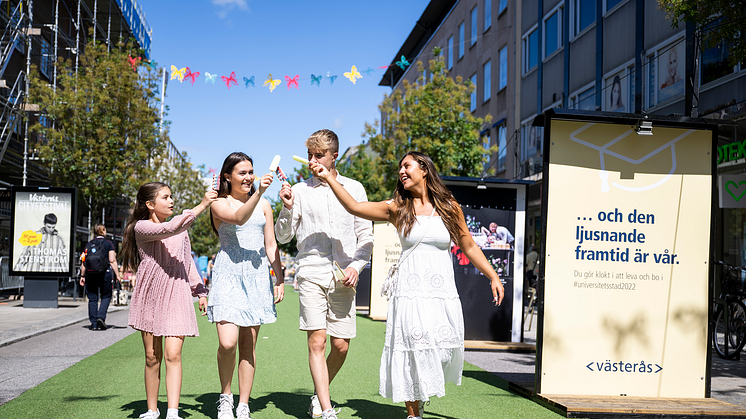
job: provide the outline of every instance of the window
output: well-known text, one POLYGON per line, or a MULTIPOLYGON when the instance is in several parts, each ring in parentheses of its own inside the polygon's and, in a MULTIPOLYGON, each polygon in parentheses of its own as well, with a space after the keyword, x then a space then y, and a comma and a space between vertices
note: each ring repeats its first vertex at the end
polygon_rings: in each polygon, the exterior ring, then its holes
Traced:
POLYGON ((487 61, 483 67, 484 76, 483 78, 484 82, 483 99, 483 103, 490 99, 491 95, 491 61, 487 61))
POLYGON ((503 11, 505 11, 507 7, 507 0, 500 0, 498 14, 499 15, 503 13, 503 11))
MULTIPOLYGON (((709 83, 743 69, 744 63, 742 62, 734 67, 729 63, 732 56, 732 42, 726 41, 722 41, 713 47, 709 48, 703 48, 701 54, 701 84, 709 83)), ((722 24, 722 17, 707 26, 713 26, 722 24)))
POLYGON ((522 39, 523 59, 523 73, 526 74, 538 64, 538 27, 534 26, 522 39))
POLYGON ((542 152, 542 145, 543 127, 532 127, 533 117, 524 121, 521 126, 520 135, 520 143, 521 175, 525 177, 530 176, 536 173, 541 172, 543 163, 542 152))
MULTIPOLYGON (((646 57, 647 64, 644 68, 646 85, 646 106, 648 109, 657 106, 661 103, 672 100, 677 100, 682 97, 684 93, 685 83, 683 77, 685 71, 684 69, 685 45, 684 38, 678 38, 677 40, 653 49, 646 57)), ((704 74, 705 65, 703 61, 703 72, 704 74)))
POLYGON ((477 77, 476 72, 475 74, 471 76, 470 80, 473 86, 474 86, 474 90, 471 92, 470 103, 470 111, 472 112, 476 110, 477 96, 477 77))
POLYGON ((615 7, 624 1, 625 0, 605 0, 605 7, 604 11, 607 12, 615 7))
POLYGON ((571 20, 572 36, 576 36, 585 29, 595 22, 596 4, 596 0, 571 0, 571 20))
POLYGON ((450 38, 449 36, 447 43, 448 47, 447 60, 447 67, 450 71, 453 67, 453 46, 454 40, 452 35, 450 38))
POLYGON ((471 15, 471 44, 469 45, 473 46, 477 41, 477 17, 478 19, 477 12, 477 7, 475 6, 473 10, 472 8, 471 15))
POLYGON ((499 76, 499 90, 501 90, 507 86, 507 78, 508 78, 507 74, 508 70, 507 53, 507 46, 506 46, 499 50, 499 63, 500 67, 499 76))
POLYGON ((460 59, 464 56, 465 36, 465 22, 462 22, 459 26, 459 47, 458 58, 460 59))
POLYGON ((506 170, 507 147, 506 142, 506 128, 505 124, 501 124, 498 128, 498 151, 497 168, 497 172, 501 172, 506 170))
POLYGON ((53 59, 52 49, 50 43, 47 39, 42 36, 38 37, 40 44, 41 54, 39 70, 41 71, 41 73, 49 79, 52 75, 53 59))
POLYGON ((591 110, 595 110, 595 86, 593 85, 570 97, 570 109, 591 110))
POLYGON ((544 26, 544 43, 543 41, 544 52, 543 57, 545 58, 555 52, 563 45, 562 32, 562 21, 563 5, 561 4, 550 12, 544 20, 543 22, 544 26))
POLYGON ((484 27, 484 32, 485 32, 491 27, 491 23, 492 1, 490 0, 486 0, 485 3, 484 27))
POLYGON ((621 112, 632 112, 634 108, 634 66, 633 61, 620 68, 604 76, 604 87, 602 103, 602 109, 606 111, 621 112))

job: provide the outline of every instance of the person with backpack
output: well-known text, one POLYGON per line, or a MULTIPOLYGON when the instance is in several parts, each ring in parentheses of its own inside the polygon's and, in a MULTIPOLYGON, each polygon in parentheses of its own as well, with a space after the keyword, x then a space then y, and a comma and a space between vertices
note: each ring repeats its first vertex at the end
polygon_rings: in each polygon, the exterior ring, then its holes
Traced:
POLYGON ((89 319, 91 323, 90 330, 106 330, 107 326, 105 322, 107 312, 112 296, 112 278, 115 274, 118 282, 120 280, 114 247, 112 243, 106 239, 106 228, 101 224, 95 224, 94 231, 96 237, 86 244, 82 257, 80 285, 85 287, 86 294, 89 301, 88 305, 89 319), (99 306, 99 291, 101 297, 99 306))

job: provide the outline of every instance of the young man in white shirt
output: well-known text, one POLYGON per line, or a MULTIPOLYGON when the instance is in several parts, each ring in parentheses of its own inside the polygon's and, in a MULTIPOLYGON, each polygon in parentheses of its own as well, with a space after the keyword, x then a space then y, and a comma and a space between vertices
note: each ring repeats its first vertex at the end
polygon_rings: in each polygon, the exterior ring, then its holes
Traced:
MULTIPOLYGON (((298 251, 296 258, 300 308, 300 329, 307 332, 309 355, 309 364, 316 394, 312 397, 309 413, 313 418, 336 419, 336 413, 332 407, 329 394, 329 385, 344 363, 351 339, 356 334, 355 315, 355 289, 360 271, 368 264, 372 250, 373 239, 371 222, 351 215, 341 205, 326 182, 314 176, 291 187, 288 183, 283 184, 280 194, 283 206, 274 228, 279 243, 287 243, 296 235, 298 251), (345 277, 341 280, 335 280, 333 270, 336 262, 343 271, 345 277), (326 334, 330 335, 331 351, 325 360, 326 334)), ((324 129, 314 133, 306 141, 308 160, 323 164, 357 201, 368 201, 362 184, 338 174, 335 167, 339 147, 338 138, 334 132, 324 129)))

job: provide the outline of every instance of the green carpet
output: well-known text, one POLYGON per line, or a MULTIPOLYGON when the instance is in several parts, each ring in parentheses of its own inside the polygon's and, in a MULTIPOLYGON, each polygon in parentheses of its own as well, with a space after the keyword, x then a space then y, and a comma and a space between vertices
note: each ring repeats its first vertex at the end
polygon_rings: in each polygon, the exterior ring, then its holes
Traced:
MULTIPOLYGON (((146 410, 143 376, 144 356, 140 334, 135 333, 106 349, 78 363, 0 407, 0 418, 136 418, 146 410)), ((298 330, 298 296, 288 285, 285 301, 278 305, 278 322, 261 327, 257 348, 257 370, 250 405, 253 419, 308 418, 307 412, 312 386, 307 360, 306 334, 298 330)), ((394 404, 378 394, 379 365, 386 324, 359 316, 357 320, 357 337, 352 340, 346 363, 331 386, 332 402, 342 409, 339 418, 407 418, 403 404, 394 404)), ((462 385, 446 384, 446 397, 433 399, 425 411, 425 418, 556 418, 560 416, 538 404, 507 390, 507 382, 470 364, 465 364, 462 385)), ((181 418, 216 418, 216 402, 220 388, 216 360, 217 338, 215 328, 205 317, 199 316, 200 337, 186 339, 183 351, 183 382, 180 403, 181 418)), ((159 402, 162 419, 166 414, 165 369, 162 373, 159 402)), ((233 379, 233 394, 238 394, 238 377, 233 379)))

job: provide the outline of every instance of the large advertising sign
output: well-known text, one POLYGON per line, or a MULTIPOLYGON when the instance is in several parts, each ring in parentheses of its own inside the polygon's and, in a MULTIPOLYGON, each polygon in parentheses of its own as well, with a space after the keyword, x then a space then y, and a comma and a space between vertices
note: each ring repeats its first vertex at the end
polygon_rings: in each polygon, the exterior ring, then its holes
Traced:
POLYGON ((12 243, 10 247, 11 275, 28 276, 52 276, 61 277, 72 276, 73 238, 76 191, 71 188, 13 187, 11 201, 11 229, 12 243))
POLYGON ((711 215, 713 202, 713 132, 705 129, 676 128, 674 123, 653 125, 653 135, 638 135, 631 124, 583 120, 549 119, 546 125, 548 153, 545 202, 546 226, 542 323, 540 327, 537 378, 541 394, 596 395, 705 398, 708 378, 708 284, 710 272, 711 215))

